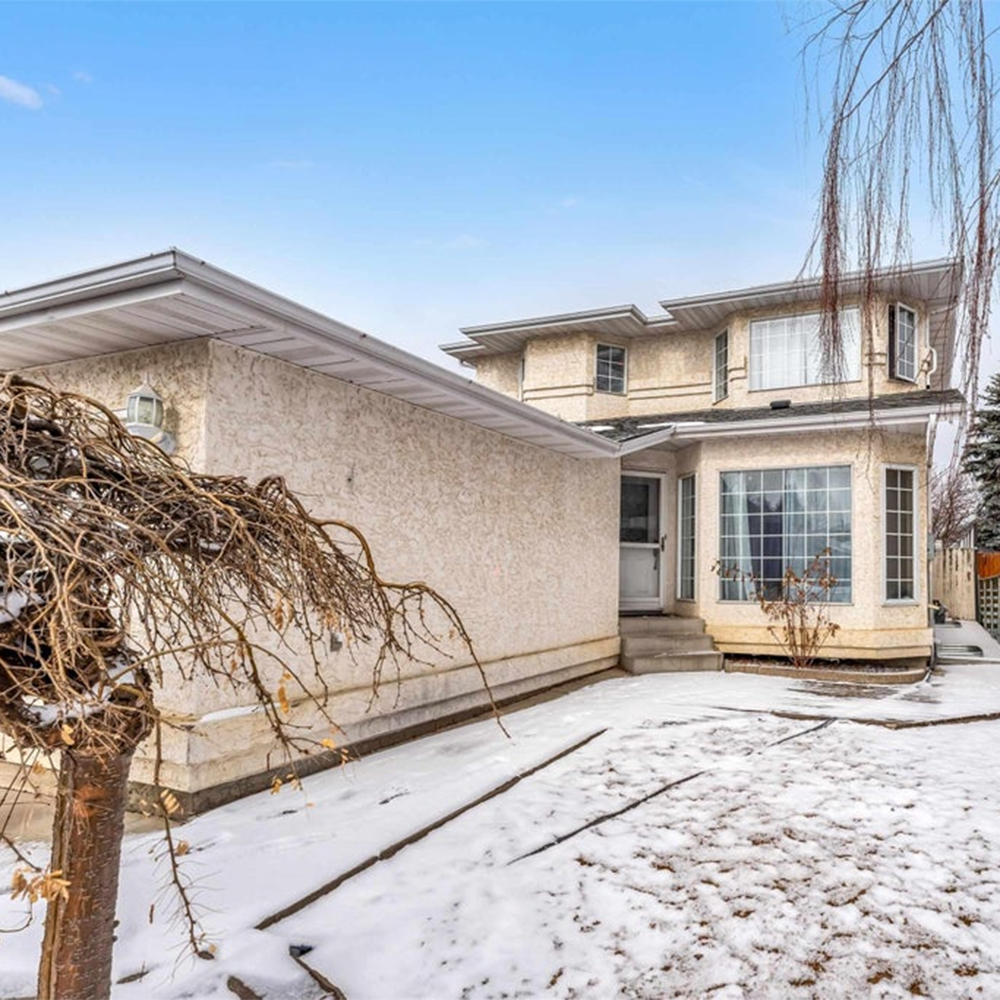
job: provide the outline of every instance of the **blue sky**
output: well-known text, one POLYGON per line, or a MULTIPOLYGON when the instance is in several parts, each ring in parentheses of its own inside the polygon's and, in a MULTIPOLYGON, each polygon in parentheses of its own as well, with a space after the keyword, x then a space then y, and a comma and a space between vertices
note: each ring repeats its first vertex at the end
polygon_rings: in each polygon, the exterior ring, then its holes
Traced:
MULTIPOLYGON (((654 312, 658 299, 795 277, 805 259, 814 221, 821 149, 806 101, 799 52, 806 34, 785 21, 807 7, 764 0, 734 3, 394 3, 0 4, 0 287, 7 288, 174 245, 433 360, 450 365, 435 345, 459 338, 458 326, 628 302, 654 312)), ((915 248, 920 257, 940 254, 932 240, 915 248)))

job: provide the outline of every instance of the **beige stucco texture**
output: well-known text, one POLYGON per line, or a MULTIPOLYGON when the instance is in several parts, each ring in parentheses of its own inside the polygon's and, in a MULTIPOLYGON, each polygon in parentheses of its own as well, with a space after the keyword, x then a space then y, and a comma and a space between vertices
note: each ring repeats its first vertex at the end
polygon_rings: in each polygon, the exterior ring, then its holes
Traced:
POLYGON ((840 465, 852 466, 852 598, 850 603, 831 605, 831 618, 841 629, 822 651, 825 657, 851 659, 927 659, 933 638, 926 618, 926 561, 919 558, 919 548, 926 534, 926 471, 923 435, 888 432, 870 435, 865 430, 710 440, 679 452, 675 463, 678 477, 695 471, 699 525, 696 592, 695 602, 678 602, 676 612, 702 617, 722 652, 774 654, 775 648, 757 603, 719 600, 720 583, 715 567, 719 561, 720 474, 729 471, 840 465), (883 477, 886 464, 912 467, 917 480, 915 539, 919 576, 915 601, 893 603, 884 600, 883 513, 883 477))
MULTIPOLYGON (((180 453, 202 471, 241 474, 252 480, 282 474, 316 516, 346 520, 366 535, 383 578, 396 581, 420 580, 440 591, 460 613, 497 699, 522 694, 615 664, 618 655, 617 580, 618 463, 614 460, 575 460, 339 380, 219 342, 201 341, 54 366, 38 376, 89 393, 117 409, 146 373, 165 401, 180 453)), ((423 647, 422 662, 400 662, 398 675, 388 670, 379 697, 370 708, 372 654, 357 641, 327 655, 322 674, 334 695, 329 711, 342 728, 338 741, 353 742, 487 705, 480 674, 459 642, 448 639, 447 626, 439 616, 444 654, 423 647)), ((205 681, 171 685, 160 696, 171 720, 184 728, 169 730, 163 779, 170 786, 192 792, 260 772, 276 763, 274 740, 262 715, 248 710, 255 698, 205 681)), ((292 717, 329 736, 329 724, 300 702, 292 717)), ((148 781, 149 760, 138 760, 134 777, 148 781)))
MULTIPOLYGON (((859 379, 845 383, 750 390, 749 385, 750 326, 753 321, 816 313, 817 306, 801 305, 733 314, 722 327, 701 331, 667 331, 621 340, 586 334, 544 336, 528 341, 524 350, 523 400, 567 420, 580 421, 702 410, 714 407, 737 409, 764 407, 774 398, 788 399, 795 403, 890 394, 928 387, 943 389, 940 374, 929 375, 932 366, 926 311, 920 302, 907 303, 917 314, 918 342, 916 356, 921 371, 916 384, 888 377, 888 299, 874 301, 862 326, 858 362, 859 379), (627 348, 627 393, 621 394, 595 391, 596 346, 601 342, 627 348), (713 338, 724 329, 729 333, 729 392, 726 398, 713 402, 713 338)), ((522 353, 508 353, 476 360, 477 380, 495 390, 518 397, 522 353)), ((845 308, 857 307, 857 303, 843 302, 845 308)))

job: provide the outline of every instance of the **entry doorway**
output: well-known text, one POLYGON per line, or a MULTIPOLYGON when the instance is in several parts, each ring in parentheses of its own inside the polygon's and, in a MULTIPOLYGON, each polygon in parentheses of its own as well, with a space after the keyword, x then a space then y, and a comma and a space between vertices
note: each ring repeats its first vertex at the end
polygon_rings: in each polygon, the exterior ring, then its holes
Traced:
POLYGON ((664 554, 666 538, 663 532, 664 519, 664 477, 660 475, 635 473, 621 476, 619 606, 622 611, 662 611, 664 600, 664 554))

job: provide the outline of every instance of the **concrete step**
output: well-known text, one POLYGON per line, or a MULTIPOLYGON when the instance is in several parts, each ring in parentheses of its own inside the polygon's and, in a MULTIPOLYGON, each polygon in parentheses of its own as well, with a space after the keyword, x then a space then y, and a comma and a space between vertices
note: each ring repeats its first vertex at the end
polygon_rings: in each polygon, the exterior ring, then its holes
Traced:
POLYGON ((620 654, 629 656, 652 655, 663 653, 680 653, 700 651, 709 651, 714 649, 712 637, 704 632, 693 633, 643 634, 623 635, 620 654))
POLYGON ((718 671, 722 669, 723 654, 716 651, 699 651, 695 652, 635 656, 623 655, 621 659, 621 667, 632 674, 638 674, 699 671, 718 671))
POLYGON ((669 615, 643 615, 641 616, 624 616, 619 618, 619 628, 621 636, 632 635, 671 635, 704 633, 704 622, 700 618, 669 615))

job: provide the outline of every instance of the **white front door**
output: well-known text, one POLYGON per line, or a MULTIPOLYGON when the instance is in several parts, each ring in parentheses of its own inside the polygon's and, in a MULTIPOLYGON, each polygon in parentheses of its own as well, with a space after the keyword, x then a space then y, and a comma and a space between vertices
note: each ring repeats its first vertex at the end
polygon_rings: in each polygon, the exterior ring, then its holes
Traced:
POLYGON ((631 474, 621 476, 620 530, 620 609, 628 611, 661 610, 663 606, 663 554, 665 539, 662 533, 662 503, 663 499, 662 476, 631 474))

